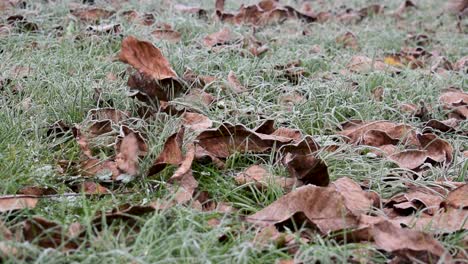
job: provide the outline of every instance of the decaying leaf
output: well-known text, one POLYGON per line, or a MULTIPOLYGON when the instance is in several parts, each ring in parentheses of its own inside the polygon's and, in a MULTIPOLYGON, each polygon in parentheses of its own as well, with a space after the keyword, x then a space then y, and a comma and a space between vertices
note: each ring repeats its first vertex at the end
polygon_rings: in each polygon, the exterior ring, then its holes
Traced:
POLYGON ((354 230, 346 234, 346 239, 349 241, 360 242, 368 241, 374 244, 377 248, 396 255, 406 260, 412 260, 416 259, 423 262, 428 263, 440 261, 447 262, 451 262, 452 259, 448 251, 435 239, 429 234, 418 231, 409 230, 400 227, 395 224, 385 220, 381 220, 376 223, 354 230))
POLYGON ((366 198, 364 193, 357 184, 346 178, 343 182, 337 181, 337 184, 329 187, 320 187, 311 185, 307 185, 300 187, 277 200, 267 207, 248 217, 247 221, 262 225, 280 225, 285 224, 288 220, 292 220, 299 227, 305 224, 316 228, 323 234, 342 229, 358 227, 360 217, 356 214, 370 209, 373 202, 366 198))
POLYGON ((271 174, 262 166, 258 165, 252 165, 244 171, 239 173, 235 178, 237 184, 241 185, 246 184, 253 183, 257 188, 262 189, 268 187, 269 184, 272 183, 281 187, 289 191, 293 187, 302 185, 301 182, 294 178, 279 177, 271 174))
POLYGON ((195 113, 185 112, 182 116, 184 126, 191 129, 195 131, 202 131, 212 127, 213 123, 209 118, 201 114, 195 113))
POLYGON ((73 250, 78 248, 80 244, 80 238, 69 237, 64 229, 59 223, 53 222, 44 218, 40 217, 34 217, 28 220, 27 220, 22 223, 22 227, 20 231, 21 236, 27 241, 37 244, 41 247, 48 248, 55 248, 65 250, 73 250))
POLYGON ((184 132, 186 131, 182 127, 178 132, 170 136, 166 141, 164 145, 163 149, 158 157, 149 171, 148 175, 152 175, 157 173, 161 171, 168 165, 178 165, 183 162, 183 157, 182 148, 184 132))
POLYGON ((24 209, 31 209, 37 206, 38 201, 37 197, 31 196, 30 197, 23 195, 15 196, 17 195, 2 195, 4 196, 0 196, 0 213, 24 209))
POLYGON ((128 81, 128 85, 139 92, 138 98, 144 101, 157 101, 159 100, 168 101, 178 95, 181 91, 183 87, 176 73, 172 68, 168 60, 163 55, 159 49, 149 42, 145 41, 141 41, 132 36, 128 36, 123 40, 121 50, 119 54, 119 59, 123 62, 133 66, 138 72, 130 76, 128 81))

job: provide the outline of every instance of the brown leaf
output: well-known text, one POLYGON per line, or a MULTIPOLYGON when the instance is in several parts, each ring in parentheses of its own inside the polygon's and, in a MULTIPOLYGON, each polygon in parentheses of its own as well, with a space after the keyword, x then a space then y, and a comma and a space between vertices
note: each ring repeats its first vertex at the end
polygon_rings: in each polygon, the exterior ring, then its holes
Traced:
POLYGON ((187 151, 184 158, 179 167, 174 173, 168 181, 170 183, 176 182, 180 185, 175 194, 175 199, 178 204, 185 203, 191 200, 193 196, 195 190, 198 186, 198 182, 196 180, 193 176, 192 170, 191 166, 195 157, 195 146, 192 142, 187 148, 187 151))
POLYGON ((48 248, 59 248, 63 250, 73 250, 78 248, 80 241, 67 236, 63 227, 59 224, 46 219, 41 217, 33 217, 32 219, 24 221, 22 225, 21 233, 25 240, 31 242, 35 243, 41 247, 48 248))
POLYGON ((212 47, 226 45, 234 44, 234 43, 239 41, 239 38, 234 35, 228 27, 224 27, 224 28, 217 32, 207 35, 203 40, 203 44, 207 47, 212 47))
POLYGON ((397 195, 391 198, 386 202, 385 206, 389 206, 395 208, 395 210, 403 210, 402 214, 403 213, 412 213, 420 209, 424 209, 424 213, 431 215, 434 215, 439 208, 439 206, 443 199, 441 195, 436 192, 433 192, 420 188, 417 189, 411 189, 407 192, 397 195), (407 203, 407 205, 403 207, 399 205, 407 203), (409 211, 406 209, 411 209, 409 211))
POLYGON ((176 4, 175 6, 174 4, 174 9, 182 13, 193 14, 197 15, 199 19, 200 18, 206 18, 207 16, 207 11, 199 7, 193 6, 189 6, 181 4, 176 4))
MULTIPOLYGON (((364 122, 358 125, 353 126, 345 129, 339 133, 347 138, 349 143, 358 144, 362 141, 364 136, 369 132, 373 130, 384 132, 370 132, 373 133, 379 133, 383 136, 388 137, 389 141, 385 139, 383 144, 388 144, 391 142, 389 140, 400 140, 404 142, 407 142, 413 145, 418 145, 418 140, 416 139, 416 135, 413 128, 411 126, 403 124, 396 124, 389 121, 373 121, 369 122, 364 122)), ((379 145, 374 143, 373 145, 377 146, 379 145)), ((369 141, 369 137, 368 139, 369 143, 374 141, 369 141)))
POLYGON ((14 16, 9 16, 7 19, 8 24, 13 27, 14 27, 21 32, 35 32, 39 30, 39 28, 37 24, 28 21, 21 15, 12 15, 14 16))
MULTIPOLYGON (((468 67, 468 56, 465 56, 461 58, 453 64, 453 69, 456 71, 462 71, 466 72, 466 71, 468 67)), ((464 2, 468 3, 467 1, 464 2)))
POLYGON ((371 91, 373 99, 380 102, 383 101, 384 88, 382 86, 378 86, 376 87, 371 91))
POLYGON ((115 12, 99 8, 85 8, 81 9, 71 10, 71 14, 81 20, 88 22, 94 22, 111 17, 115 12))
POLYGON ((170 42, 175 43, 179 42, 181 39, 181 33, 171 29, 157 29, 151 32, 151 34, 156 38, 162 40, 166 40, 170 42))
POLYGON ((282 145, 282 144, 291 142, 291 139, 272 135, 257 133, 249 129, 242 125, 233 125, 228 123, 224 123, 217 129, 204 130, 197 138, 199 142, 199 146, 217 158, 226 158, 235 152, 239 152, 243 153, 248 152, 261 153, 273 147, 274 143, 278 146, 282 145))
POLYGON ((22 195, 18 196, 14 195, 2 195, 4 196, 0 196, 0 213, 2 213, 16 210, 27 209, 31 209, 36 207, 38 200, 37 198, 33 197, 29 197, 22 195))
POLYGON ((122 42, 122 46, 119 55, 119 60, 134 67, 139 72, 130 76, 128 83, 130 87, 137 90, 142 93, 139 98, 145 101, 149 101, 157 99, 167 101, 180 93, 183 87, 178 78, 176 73, 171 67, 168 60, 164 57, 159 49, 149 42, 145 41, 141 41, 132 36, 127 36, 122 42))
POLYGON ((86 194, 106 194, 111 192, 108 189, 97 183, 88 181, 86 181, 84 182, 78 186, 78 190, 76 191, 82 192, 86 194))
POLYGON ((182 121, 185 127, 189 128, 195 131, 202 131, 212 127, 213 123, 209 118, 201 114, 195 113, 185 112, 182 116, 182 121))
POLYGON ((411 170, 415 170, 425 163, 431 162, 431 160, 428 160, 428 155, 427 151, 423 150, 406 150, 394 154, 389 156, 388 158, 396 163, 399 167, 406 168, 411 170))
POLYGON ((292 178, 278 177, 269 173, 263 166, 257 165, 252 165, 244 171, 238 174, 235 178, 235 180, 238 185, 242 185, 252 183, 254 183, 257 188, 262 189, 268 187, 269 183, 273 183, 279 186, 284 189, 291 190, 295 186, 299 186, 303 184, 296 179, 292 178))
POLYGON ((302 186, 291 192, 255 214, 248 217, 247 221, 262 225, 276 225, 281 224, 290 219, 301 221, 296 223, 299 226, 305 223, 313 224, 323 234, 342 229, 357 227, 359 222, 359 217, 353 213, 365 211, 373 204, 364 195, 359 193, 360 187, 348 179, 341 181, 337 181, 335 185, 328 187, 319 187, 311 185, 302 186), (359 203, 364 201, 364 205, 359 203))
POLYGON ((357 37, 352 33, 352 32, 348 31, 342 35, 338 36, 336 39, 336 43, 346 48, 350 48, 356 51, 360 50, 360 49, 357 37))
POLYGON ((453 149, 451 145, 446 141, 439 138, 433 134, 425 133, 427 134, 416 134, 422 148, 427 151, 428 157, 436 162, 441 163, 451 163, 453 154, 453 149))
POLYGON ((105 176, 109 175, 112 176, 112 179, 116 179, 121 173, 119 169, 114 161, 108 160, 102 161, 96 158, 91 158, 80 162, 81 173, 86 176, 105 176))
POLYGON ((352 231, 346 235, 347 241, 360 242, 368 241, 375 245, 377 248, 396 255, 406 260, 412 260, 416 259, 425 263, 430 263, 439 261, 450 263, 452 258, 447 250, 435 239, 430 235, 419 231, 415 231, 402 228, 389 221, 382 220, 375 223, 352 231))
POLYGON ((153 175, 161 171, 168 165, 179 165, 184 160, 182 150, 183 138, 185 130, 182 127, 178 132, 170 136, 166 141, 162 150, 160 154, 149 171, 147 175, 153 175))
POLYGON ((139 165, 138 156, 140 151, 136 134, 132 132, 124 136, 122 140, 115 159, 115 162, 120 171, 130 176, 137 176, 139 169, 139 165))
POLYGON ((442 205, 442 206, 446 207, 448 206, 452 207, 456 209, 468 209, 468 195, 467 197, 468 189, 468 184, 465 183, 465 184, 457 188, 449 193, 446 199, 442 205))
POLYGON ((398 72, 399 70, 392 66, 388 65, 387 65, 383 62, 379 60, 374 60, 365 56, 353 56, 350 61, 346 66, 349 71, 359 73, 367 73, 373 71, 384 71, 394 73, 398 72))
POLYGON ((285 161, 284 162, 290 174, 290 176, 299 180, 305 184, 313 184, 319 186, 327 186, 330 180, 328 173, 328 168, 324 162, 320 159, 311 154, 312 155, 290 155, 293 157, 286 156, 285 161))
POLYGON ((438 130, 442 132, 453 132, 457 130, 457 127, 460 121, 454 118, 449 118, 451 119, 441 121, 433 119, 432 119, 425 123, 425 127, 430 127, 430 128, 438 130))
POLYGON ((27 187, 22 187, 17 193, 19 194, 36 196, 49 195, 58 193, 54 190, 54 189, 46 187, 32 186, 25 186, 27 187))
POLYGON ((229 86, 235 94, 236 93, 242 93, 247 91, 247 89, 242 85, 233 71, 230 71, 227 78, 229 86))

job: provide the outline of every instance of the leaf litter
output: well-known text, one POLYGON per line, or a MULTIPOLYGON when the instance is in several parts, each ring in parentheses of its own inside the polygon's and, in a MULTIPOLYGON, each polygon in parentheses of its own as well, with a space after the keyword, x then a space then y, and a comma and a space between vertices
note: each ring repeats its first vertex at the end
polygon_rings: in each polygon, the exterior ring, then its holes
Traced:
MULTIPOLYGON (((141 216, 177 206, 190 206, 206 211, 215 211, 230 215, 238 210, 227 203, 212 200, 199 189, 200 173, 198 165, 216 166, 220 171, 229 171, 230 158, 239 155, 269 156, 274 165, 284 169, 286 176, 278 174, 261 161, 238 171, 233 179, 239 186, 254 185, 259 191, 267 191, 273 184, 280 187, 285 194, 262 209, 242 218, 252 226, 262 227, 253 240, 256 247, 264 247, 267 241, 274 241, 278 247, 298 248, 293 236, 283 231, 289 230, 301 238, 301 243, 313 243, 311 233, 334 240, 369 244, 393 257, 393 261, 452 262, 454 257, 434 235, 449 234, 465 230, 468 217, 467 184, 444 181, 429 187, 408 184, 388 198, 384 198, 349 177, 332 177, 324 152, 337 150, 321 147, 317 136, 300 129, 294 129, 273 120, 264 120, 261 125, 253 129, 241 122, 229 123, 203 111, 219 105, 217 91, 209 87, 219 81, 217 77, 197 74, 187 68, 181 78, 162 52, 162 45, 126 35, 122 40, 118 60, 128 65, 128 95, 141 101, 151 113, 151 118, 161 118, 162 112, 179 119, 176 132, 168 136, 157 158, 151 157, 152 145, 148 131, 137 125, 150 119, 134 116, 134 111, 127 112, 112 108, 91 109, 84 121, 70 126, 60 120, 48 127, 48 137, 65 137, 70 129, 80 154, 77 161, 68 161, 85 180, 69 186, 74 192, 94 196, 115 194, 109 183, 123 185, 170 171, 170 176, 162 180, 174 200, 157 200, 137 205, 131 203, 118 206, 111 211, 98 212, 91 221, 96 230, 118 219, 128 224, 138 222, 141 216), (141 166, 144 159, 151 159, 149 168, 141 166), (190 102, 177 109, 179 102, 190 102)), ((451 87, 442 90, 436 107, 406 103, 400 109, 425 122, 422 127, 386 120, 349 120, 331 133, 358 153, 373 152, 376 159, 385 159, 422 177, 429 166, 448 168, 458 161, 457 148, 444 139, 446 133, 466 134, 461 125, 468 117, 468 95, 461 89, 451 87), (448 118, 443 120, 429 118, 438 110, 448 118)), ((269 51, 268 43, 258 40, 255 34, 241 36, 232 32, 230 24, 252 27, 254 33, 259 28, 283 24, 290 20, 297 20, 301 23, 360 23, 375 16, 391 15, 400 22, 421 8, 412 1, 402 1, 398 8, 387 14, 383 5, 376 4, 361 8, 318 12, 307 2, 299 9, 271 0, 263 0, 255 4, 240 6, 236 12, 225 9, 225 1, 215 1, 214 10, 177 4, 170 7, 175 11, 194 15, 201 19, 225 23, 219 31, 202 37, 200 48, 212 52, 223 52, 224 48, 241 51, 235 56, 247 56, 244 50, 257 57, 269 51)), ((428 52, 423 47, 428 48, 435 42, 426 34, 409 35, 400 51, 372 58, 362 53, 362 41, 350 30, 334 38, 337 45, 352 50, 354 54, 340 73, 344 75, 365 75, 374 71, 395 75, 410 70, 424 70, 431 74, 443 76, 447 71, 465 71, 468 60, 464 56, 452 62, 436 51, 428 52)), ((44 248, 55 248, 63 251, 76 250, 85 243, 82 226, 76 221, 67 229, 59 223, 37 216, 19 222, 11 230, 2 223, 0 230, 7 241, 27 241, 44 248)), ((91 23, 86 29, 89 34, 122 34, 122 24, 100 24, 121 15, 132 23, 148 26, 155 24, 155 15, 129 10, 121 12, 93 7, 72 8, 70 13, 83 23, 91 23)), ((0 212, 6 214, 35 209, 40 199, 59 194, 55 190, 37 186, 26 186, 16 195, 1 195, 0 212)), ((292 60, 288 63, 272 66, 276 74, 295 87, 312 75, 301 60, 292 60)), ((149 35, 179 46, 183 35, 168 24, 158 24, 149 35)), ((8 25, 22 31, 38 31, 43 29, 19 14, 7 18, 8 25)), ((233 94, 239 95, 253 89, 244 85, 234 73, 237 69, 227 69, 227 86, 233 94)), ((295 106, 306 103, 309 98, 300 93, 289 93, 281 97, 281 104, 291 112, 295 106)), ((385 87, 377 86, 371 92, 375 102, 383 102, 388 94, 385 87)), ((467 7, 458 3, 447 7, 454 12, 463 12, 467 7)), ((14 250, 1 242, 0 251, 15 254, 14 250)), ((14 8, 14 3, 1 2, 2 9, 14 8)), ((220 225, 216 218, 212 225, 220 225)))

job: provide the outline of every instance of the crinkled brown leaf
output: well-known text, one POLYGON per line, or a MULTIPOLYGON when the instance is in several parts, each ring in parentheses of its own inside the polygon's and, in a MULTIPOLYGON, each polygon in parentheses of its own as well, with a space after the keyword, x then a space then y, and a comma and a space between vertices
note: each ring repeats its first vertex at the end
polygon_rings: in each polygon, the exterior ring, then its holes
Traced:
POLYGON ((350 180, 344 180, 343 182, 339 182, 335 185, 328 187, 321 187, 310 185, 303 186, 282 197, 267 207, 248 217, 247 221, 262 225, 278 225, 292 219, 299 226, 305 223, 311 224, 316 227, 323 234, 342 229, 357 227, 359 223, 359 218, 354 212, 362 212, 368 210, 372 202, 359 193, 360 187, 350 180), (360 203, 365 200, 364 204, 360 203))
POLYGON ((119 55, 119 60, 130 65, 135 68, 138 72, 130 76, 128 83, 130 87, 142 93, 139 97, 139 99, 146 101, 162 100, 167 101, 173 98, 179 94, 183 87, 179 80, 177 75, 170 65, 169 61, 165 58, 159 49, 149 42, 139 40, 132 36, 127 36, 122 42, 122 46, 119 55))
POLYGON ((186 154, 179 167, 174 173, 168 181, 170 183, 178 182, 179 188, 176 190, 175 197, 176 202, 181 203, 189 202, 192 198, 195 190, 198 186, 198 182, 196 180, 193 176, 192 169, 192 164, 195 157, 195 146, 192 142, 187 148, 186 154))
POLYGON ((346 234, 347 241, 359 242, 363 242, 367 241, 373 244, 378 248, 382 250, 396 255, 408 261, 416 259, 425 263, 431 263, 439 261, 439 260, 445 263, 450 263, 452 259, 449 252, 435 239, 429 234, 418 231, 411 230, 399 227, 399 226, 389 221, 381 220, 376 223, 354 230, 346 234))
POLYGON ((172 135, 167 139, 161 152, 157 159, 155 161, 153 165, 150 169, 148 175, 152 175, 157 173, 161 171, 168 165, 178 165, 184 160, 182 150, 183 138, 185 130, 182 127, 178 132, 172 135))

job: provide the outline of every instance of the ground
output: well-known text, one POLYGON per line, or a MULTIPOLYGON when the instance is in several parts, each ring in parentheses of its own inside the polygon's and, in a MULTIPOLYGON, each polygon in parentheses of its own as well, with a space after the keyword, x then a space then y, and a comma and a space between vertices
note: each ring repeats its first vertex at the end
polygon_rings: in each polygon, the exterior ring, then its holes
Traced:
MULTIPOLYGON (((100 23, 120 23, 120 34, 85 34, 88 24, 69 14, 73 1, 28 1, 25 8, 16 7, 11 14, 21 14, 29 21, 38 24, 37 32, 14 30, 0 35, 0 73, 3 80, 12 79, 0 89, 0 191, 2 195, 14 194, 26 186, 50 187, 60 194, 73 192, 69 187, 85 180, 74 171, 60 170, 58 165, 60 160, 77 161, 82 153, 71 131, 60 137, 48 136, 48 127, 59 119, 68 124, 80 124, 90 109, 111 107, 134 114, 141 102, 128 96, 127 76, 123 74, 128 66, 116 59, 124 37, 130 35, 151 42, 161 50, 179 76, 189 68, 197 74, 212 76, 218 80, 204 88, 215 97, 215 107, 206 107, 195 102, 182 102, 213 120, 215 128, 223 122, 240 123, 252 129, 267 119, 274 119, 277 125, 300 130, 322 144, 334 142, 340 124, 348 120, 387 120, 420 128, 426 120, 401 111, 400 104, 408 103, 436 106, 443 88, 453 87, 466 89, 468 80, 463 72, 448 71, 441 74, 404 68, 398 75, 379 70, 366 73, 344 73, 351 58, 356 54, 379 59, 407 45, 408 34, 427 34, 433 41, 424 49, 439 52, 453 63, 467 54, 468 37, 457 29, 457 18, 444 10, 444 6, 438 0, 418 1, 418 9, 405 13, 401 19, 388 15, 372 15, 357 23, 326 22, 322 23, 307 23, 294 19, 255 28, 255 37, 270 47, 262 56, 242 55, 235 49, 214 50, 203 45, 203 37, 225 27, 242 36, 253 35, 253 27, 245 25, 234 25, 213 20, 214 1, 179 1, 185 4, 198 5, 208 10, 208 20, 179 12, 165 1, 122 1, 121 7, 97 0, 96 6, 115 10, 116 14, 100 23), (288 63, 300 59, 307 74, 294 83, 278 74, 274 66, 288 63), (181 34, 181 41, 176 43, 155 38, 151 33, 159 23, 166 23, 181 34), (129 21, 120 13, 125 10, 155 14, 155 24, 148 26, 129 21), (233 95, 224 89, 229 71, 233 72, 249 92, 233 95), (336 38, 349 30, 357 37, 360 49, 356 50, 336 42, 336 38), (304 100, 285 106, 281 99, 286 95, 301 95, 304 100), (372 93, 378 86, 383 87, 382 100, 376 99, 372 93), (27 68, 28 72, 20 78, 15 78, 20 68, 27 68), (97 102, 95 88, 101 91, 101 102, 97 102)), ((273 174, 286 175, 286 169, 269 154, 236 154, 227 159, 225 169, 221 170, 210 164, 194 164, 193 168, 199 191, 206 191, 214 201, 228 203, 238 210, 234 213, 204 212, 189 205, 178 205, 168 209, 139 216, 137 222, 130 226, 124 221, 115 221, 95 232, 92 223, 96 213, 106 211, 125 203, 144 205, 156 200, 168 200, 171 194, 167 190, 166 181, 175 168, 170 168, 156 175, 147 176, 143 173, 160 153, 167 138, 177 130, 181 122, 180 117, 166 115, 164 119, 137 121, 148 137, 149 154, 141 161, 141 174, 128 183, 102 183, 114 194, 98 196, 59 196, 40 200, 34 209, 0 214, 5 225, 12 228, 25 219, 39 215, 67 227, 78 221, 84 229, 84 240, 78 250, 71 253, 60 249, 44 249, 35 243, 13 243, 21 253, 4 256, 5 263, 35 262, 40 263, 273 263, 281 259, 307 263, 345 262, 364 251, 368 262, 384 263, 392 257, 369 244, 355 243, 340 243, 330 237, 313 234, 309 242, 298 241, 294 253, 275 243, 260 246, 253 241, 258 231, 256 227, 244 221, 244 217, 260 210, 284 195, 285 191, 275 185, 258 191, 252 184, 237 185, 234 176, 253 164, 264 164, 273 174), (219 225, 212 225, 212 219, 219 219, 219 225)), ((432 186, 439 178, 465 183, 468 165, 466 157, 467 136, 459 133, 440 133, 440 137, 453 145, 453 160, 450 165, 428 167, 416 178, 398 177, 407 172, 387 159, 364 154, 356 146, 343 144, 337 152, 320 151, 319 156, 327 165, 331 182, 345 176, 364 183, 383 198, 388 198, 402 190, 408 181, 420 186, 432 186)), ((343 1, 312 1, 317 10, 337 10, 343 5, 357 9, 370 5, 366 0, 343 1)), ((446 249, 455 252, 463 248, 466 231, 436 237, 446 249)), ((447 112, 435 106, 431 111, 432 118, 444 120, 447 112)), ((382 1, 387 14, 398 7, 400 1, 382 1)), ((226 1, 226 10, 234 12, 240 7, 238 1, 226 1)), ((281 1, 300 9, 301 1, 281 1)), ((459 124, 459 131, 466 130, 467 122, 459 124)), ((7 24, 6 19, 1 17, 0 24, 7 24)), ((247 4, 257 1, 242 1, 247 4)))

